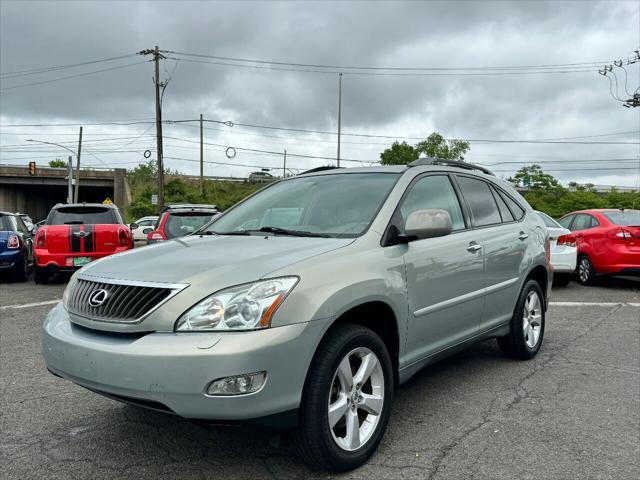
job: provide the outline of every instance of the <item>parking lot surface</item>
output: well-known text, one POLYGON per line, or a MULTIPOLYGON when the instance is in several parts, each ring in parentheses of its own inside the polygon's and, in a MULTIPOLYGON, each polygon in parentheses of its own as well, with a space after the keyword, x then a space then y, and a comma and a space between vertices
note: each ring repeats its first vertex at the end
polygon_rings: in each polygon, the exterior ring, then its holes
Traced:
MULTIPOLYGON (((542 349, 535 359, 525 362, 506 360, 491 340, 424 370, 396 392, 389 428, 377 452, 363 468, 338 476, 346 478, 493 479, 605 479, 640 479, 640 281, 629 279, 607 279, 590 288, 574 284, 554 290, 542 349)), ((32 281, 22 284, 0 283, 0 479, 54 478, 194 478, 330 478, 326 472, 312 472, 297 458, 289 435, 243 427, 206 427, 169 415, 148 411, 109 400, 47 373, 41 354, 41 324, 52 303, 62 296, 64 283, 37 287, 32 281)))

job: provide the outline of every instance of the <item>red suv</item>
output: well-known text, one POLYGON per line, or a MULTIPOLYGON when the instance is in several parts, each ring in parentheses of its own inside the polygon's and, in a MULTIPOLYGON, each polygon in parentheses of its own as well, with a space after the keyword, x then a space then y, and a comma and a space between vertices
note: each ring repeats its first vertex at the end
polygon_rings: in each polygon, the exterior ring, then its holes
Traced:
POLYGON ((614 209, 594 209, 574 212, 566 215, 558 221, 562 226, 572 231, 572 237, 575 237, 578 251, 577 272, 579 281, 583 284, 590 284, 596 275, 600 274, 619 275, 640 275, 640 210, 614 209))
POLYGON ((124 224, 121 214, 114 205, 92 204, 84 203, 82 204, 59 204, 53 207, 46 220, 46 224, 38 229, 35 237, 34 254, 36 265, 34 275, 35 283, 48 283, 51 274, 61 271, 74 271, 93 260, 133 248, 132 234, 128 226, 124 224))
POLYGON ((181 204, 177 205, 167 205, 161 210, 154 230, 150 228, 142 231, 147 233, 147 243, 151 244, 187 235, 199 229, 206 224, 216 215, 220 212, 216 205, 188 204, 181 204))

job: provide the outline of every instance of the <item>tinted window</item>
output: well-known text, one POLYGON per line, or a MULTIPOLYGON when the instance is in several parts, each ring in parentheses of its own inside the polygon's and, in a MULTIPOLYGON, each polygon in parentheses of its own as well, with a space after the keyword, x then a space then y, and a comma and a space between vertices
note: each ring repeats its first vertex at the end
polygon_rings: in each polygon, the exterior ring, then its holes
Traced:
POLYGON ((496 190, 492 188, 493 193, 498 206, 501 217, 503 222, 507 222, 514 221, 515 219, 502 197, 498 194, 496 190))
POLYGON ((412 212, 422 209, 441 209, 449 212, 452 222, 453 230, 458 230, 466 228, 460 205, 452 185, 448 177, 439 175, 437 176, 427 176, 422 178, 415 183, 403 201, 400 211, 404 222, 412 212))
POLYGON ((489 185, 483 181, 468 177, 459 176, 458 179, 462 192, 468 203, 474 219, 475 226, 483 226, 501 223, 501 219, 498 207, 491 192, 489 185))
POLYGON ((551 228, 559 228, 561 225, 543 212, 536 212, 539 216, 544 222, 546 227, 551 228))
POLYGON ((23 233, 28 233, 29 231, 29 229, 25 224, 21 217, 17 216, 16 215, 15 220, 17 224, 18 230, 19 231, 23 233))
POLYGON ((514 200, 510 196, 499 190, 498 191, 500 196, 506 203, 516 219, 519 220, 523 217, 525 213, 525 209, 521 206, 514 200))
POLYGON ((181 237, 193 232, 209 222, 214 213, 190 212, 184 213, 171 213, 169 216, 165 225, 165 235, 169 238, 181 237))
POLYGON ((626 226, 640 226, 640 210, 624 210, 626 211, 612 212, 606 212, 602 214, 607 218, 613 223, 617 225, 626 226))
POLYGON ((47 221, 47 225, 80 224, 115 224, 119 223, 114 211, 110 208, 95 206, 84 206, 80 207, 63 207, 56 209, 51 212, 47 221))
POLYGON ((578 214, 573 224, 571 229, 572 231, 579 230, 589 229, 593 226, 598 225, 594 218, 592 223, 592 218, 590 215, 582 214, 578 214))
POLYGON ((558 222, 561 226, 565 228, 569 228, 571 222, 575 216, 576 215, 568 215, 568 216, 561 218, 558 222))
POLYGON ((17 231, 17 227, 15 219, 13 216, 0 216, 0 231, 17 231))

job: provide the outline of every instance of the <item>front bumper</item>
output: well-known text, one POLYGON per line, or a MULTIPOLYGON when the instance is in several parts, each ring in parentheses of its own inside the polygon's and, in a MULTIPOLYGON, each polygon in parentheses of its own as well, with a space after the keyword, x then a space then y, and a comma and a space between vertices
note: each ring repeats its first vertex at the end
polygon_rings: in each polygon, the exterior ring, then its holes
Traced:
POLYGON ((282 413, 298 408, 308 368, 322 333, 321 322, 312 322, 247 332, 211 333, 151 333, 140 335, 116 334, 92 330, 72 324, 62 304, 58 304, 48 315, 44 325, 43 352, 47 368, 53 373, 82 386, 121 400, 170 411, 186 418, 226 421, 245 421, 282 413), (222 377, 253 372, 267 370, 267 381, 260 391, 252 394, 223 397, 211 397, 203 394, 210 382, 222 377))

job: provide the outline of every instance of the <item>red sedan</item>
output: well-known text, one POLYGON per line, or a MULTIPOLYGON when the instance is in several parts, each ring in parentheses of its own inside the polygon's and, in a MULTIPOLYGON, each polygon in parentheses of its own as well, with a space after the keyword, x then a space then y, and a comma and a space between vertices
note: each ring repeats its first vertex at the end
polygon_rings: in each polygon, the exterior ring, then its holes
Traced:
POLYGON ((571 230, 571 236, 575 237, 578 251, 577 272, 579 281, 583 284, 589 284, 598 274, 621 275, 640 275, 640 210, 620 209, 593 209, 573 212, 562 217, 559 222, 562 226, 571 230))

